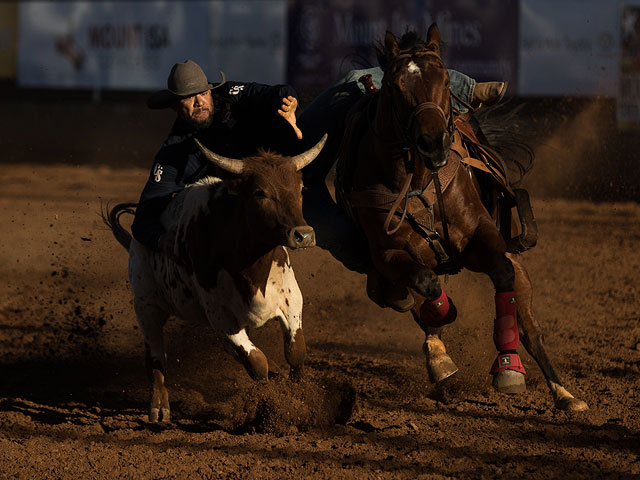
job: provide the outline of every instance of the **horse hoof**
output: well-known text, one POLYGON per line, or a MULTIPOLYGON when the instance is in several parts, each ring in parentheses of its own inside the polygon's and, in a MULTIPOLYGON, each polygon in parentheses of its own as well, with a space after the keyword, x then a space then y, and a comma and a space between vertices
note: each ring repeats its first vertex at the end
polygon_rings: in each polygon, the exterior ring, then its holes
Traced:
POLYGON ((521 373, 511 370, 503 370, 493 375, 492 386, 501 393, 514 394, 526 392, 525 376, 521 373))
POLYGON ((445 355, 440 358, 431 360, 428 364, 427 367, 430 382, 436 384, 445 380, 455 374, 458 370, 458 368, 448 355, 445 355))
POLYGON ((572 412, 579 412, 588 410, 589 408, 586 402, 577 399, 573 397, 567 397, 556 400, 555 404, 558 409, 563 411, 572 412))

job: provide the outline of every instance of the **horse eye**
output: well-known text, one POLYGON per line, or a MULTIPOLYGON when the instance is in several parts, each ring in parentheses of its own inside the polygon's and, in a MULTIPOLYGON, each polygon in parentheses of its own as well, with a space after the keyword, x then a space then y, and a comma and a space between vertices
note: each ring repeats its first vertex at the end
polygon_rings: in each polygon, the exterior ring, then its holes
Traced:
POLYGON ((254 197, 259 200, 262 199, 266 198, 266 194, 263 190, 258 188, 254 192, 254 197))

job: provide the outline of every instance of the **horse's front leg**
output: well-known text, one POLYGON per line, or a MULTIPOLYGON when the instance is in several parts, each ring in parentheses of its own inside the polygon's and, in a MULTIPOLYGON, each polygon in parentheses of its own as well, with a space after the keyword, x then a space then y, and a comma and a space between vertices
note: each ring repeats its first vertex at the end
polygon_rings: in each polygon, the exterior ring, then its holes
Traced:
POLYGON ((519 336, 515 285, 515 272, 512 264, 505 254, 506 246, 495 225, 487 216, 481 219, 475 232, 463 253, 465 266, 471 270, 484 272, 490 277, 495 289, 495 300, 496 316, 494 320, 493 338, 498 354, 490 370, 493 387, 504 393, 520 393, 526 390, 525 377, 525 370, 517 351, 519 343, 519 336))
POLYGON ((514 268, 515 274, 515 289, 518 300, 518 316, 520 320, 521 340, 526 349, 539 365, 546 379, 553 396, 556 407, 566 411, 582 411, 588 409, 587 403, 577 399, 565 389, 548 356, 544 343, 544 337, 540 325, 534 317, 532 307, 532 285, 526 270, 518 255, 507 254, 514 268))
POLYGON ((430 381, 434 383, 440 382, 456 373, 458 368, 447 353, 445 346, 441 339, 442 327, 454 321, 457 316, 457 311, 452 301, 445 293, 436 274, 430 269, 418 263, 405 250, 396 249, 383 251, 379 256, 373 256, 374 265, 382 274, 392 281, 410 288, 419 295, 417 301, 411 311, 414 319, 425 333, 425 341, 422 348, 426 358, 426 365, 430 381))

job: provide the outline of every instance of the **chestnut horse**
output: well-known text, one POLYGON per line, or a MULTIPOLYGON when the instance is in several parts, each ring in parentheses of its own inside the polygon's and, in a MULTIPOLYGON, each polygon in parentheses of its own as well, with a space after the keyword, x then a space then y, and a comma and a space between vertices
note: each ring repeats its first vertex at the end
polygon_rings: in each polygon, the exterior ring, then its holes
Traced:
POLYGON ((349 118, 339 158, 336 183, 338 199, 360 225, 368 241, 374 272, 391 284, 409 288, 416 301, 410 313, 426 334, 423 348, 430 380, 437 384, 457 372, 457 368, 447 353, 441 338, 442 327, 456 319, 456 307, 441 287, 438 275, 466 269, 487 274, 495 287, 494 341, 498 354, 490 371, 495 389, 507 393, 517 393, 525 390, 525 371, 517 351, 520 340, 539 365, 547 381, 557 407, 564 410, 586 410, 586 403, 573 397, 563 386, 546 352, 541 329, 532 312, 532 286, 520 256, 508 252, 506 243, 492 215, 483 204, 479 185, 472 177, 452 145, 459 135, 452 110, 448 73, 440 57, 440 32, 435 24, 429 28, 427 42, 422 42, 413 31, 405 34, 399 42, 391 32, 387 32, 381 52, 384 75, 381 89, 355 106, 349 118))

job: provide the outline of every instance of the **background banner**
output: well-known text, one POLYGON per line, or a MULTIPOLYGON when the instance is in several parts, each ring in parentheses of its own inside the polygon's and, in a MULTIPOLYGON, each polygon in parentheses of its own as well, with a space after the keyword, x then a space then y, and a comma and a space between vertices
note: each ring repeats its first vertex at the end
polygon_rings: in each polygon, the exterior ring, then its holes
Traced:
POLYGON ((174 63, 192 59, 200 64, 212 81, 219 79, 219 71, 223 70, 230 79, 248 79, 265 83, 284 82, 286 1, 185 1, 132 1, 20 2, 19 10, 18 83, 25 87, 48 87, 130 89, 152 89, 165 87, 168 73, 174 63))
POLYGON ((16 76, 16 49, 17 27, 17 3, 11 2, 0 2, 0 78, 14 79, 16 76))
POLYGON ((618 78, 619 46, 617 2, 597 0, 521 0, 520 33, 519 94, 533 96, 561 96, 616 95, 618 78))
POLYGON ((620 15, 620 33, 621 45, 620 68, 617 101, 617 119, 621 127, 636 126, 640 125, 640 3, 622 5, 620 15))
POLYGON ((326 87, 353 68, 364 68, 378 64, 373 46, 384 39, 386 29, 400 37, 407 29, 414 29, 424 37, 432 22, 437 22, 444 42, 443 58, 447 67, 457 69, 479 80, 509 80, 515 85, 517 77, 518 0, 354 0, 347 2, 339 0, 322 0, 315 2, 295 0, 290 5, 289 31, 290 43, 288 67, 288 80, 296 88, 320 89, 326 87))

